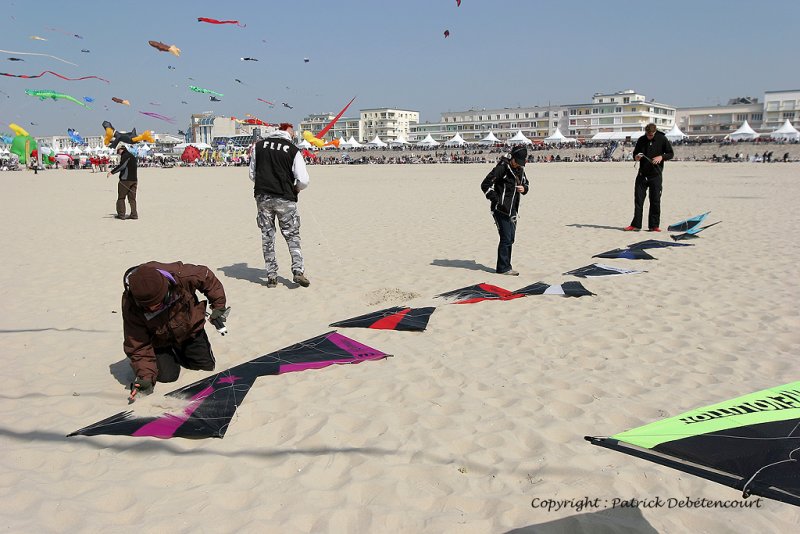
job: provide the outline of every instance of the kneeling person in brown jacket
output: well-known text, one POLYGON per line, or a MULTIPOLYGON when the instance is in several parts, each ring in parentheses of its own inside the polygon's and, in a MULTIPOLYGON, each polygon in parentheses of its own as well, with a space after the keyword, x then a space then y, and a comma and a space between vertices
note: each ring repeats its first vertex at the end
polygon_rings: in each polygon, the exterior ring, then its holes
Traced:
POLYGON ((124 276, 124 291, 122 297, 122 311, 124 335, 124 350, 136 375, 129 400, 133 401, 138 392, 151 393, 156 382, 173 382, 178 379, 181 367, 194 370, 214 370, 215 361, 208 337, 204 329, 207 303, 198 299, 196 291, 200 292, 208 298, 212 309, 211 321, 223 325, 229 311, 223 286, 213 272, 205 266, 188 264, 180 262, 166 263, 152 261, 128 269, 124 276))

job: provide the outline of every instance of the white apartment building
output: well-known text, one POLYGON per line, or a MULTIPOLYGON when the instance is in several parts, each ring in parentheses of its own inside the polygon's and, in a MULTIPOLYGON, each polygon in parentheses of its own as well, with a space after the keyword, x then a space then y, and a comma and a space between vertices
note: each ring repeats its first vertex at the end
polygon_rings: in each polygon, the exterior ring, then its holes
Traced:
POLYGON ((413 128, 409 141, 413 142, 421 140, 429 134, 437 141, 446 141, 458 133, 468 142, 479 141, 491 131, 501 141, 505 141, 520 131, 530 139, 539 141, 555 133, 558 128, 564 136, 588 140, 598 133, 611 132, 621 134, 640 135, 647 123, 653 122, 663 131, 669 130, 675 122, 676 108, 652 100, 648 102, 645 96, 629 90, 612 93, 595 93, 591 103, 513 108, 472 110, 443 113, 441 122, 420 124, 413 128))
POLYGON ((676 122, 683 133, 689 136, 725 136, 737 130, 745 121, 756 131, 762 130, 764 105, 759 103, 757 98, 749 97, 733 98, 725 105, 678 108, 676 115, 676 122))
POLYGON ((390 108, 372 108, 370 109, 362 109, 360 113, 361 133, 360 141, 369 142, 377 135, 382 141, 387 142, 395 140, 402 136, 408 141, 412 126, 419 123, 419 111, 390 108))
MULTIPOLYGON (((327 133, 322 138, 327 142, 341 138, 349 140, 351 136, 356 140, 363 139, 360 119, 353 117, 341 117, 327 133)), ((323 114, 312 114, 303 119, 300 123, 300 132, 309 131, 316 135, 336 117, 331 113, 325 113, 323 114)))
POLYGON ((764 95, 763 118, 763 128, 767 131, 771 132, 783 125, 787 118, 795 128, 800 128, 800 89, 794 90, 766 91, 764 95))

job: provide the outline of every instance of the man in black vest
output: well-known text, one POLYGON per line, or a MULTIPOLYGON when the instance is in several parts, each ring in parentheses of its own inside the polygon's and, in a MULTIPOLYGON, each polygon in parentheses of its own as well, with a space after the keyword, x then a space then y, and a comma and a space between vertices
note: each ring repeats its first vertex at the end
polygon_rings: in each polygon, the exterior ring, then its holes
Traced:
POLYGON ((261 230, 263 252, 267 274, 267 287, 276 287, 278 270, 274 245, 276 227, 275 218, 287 243, 292 263, 293 281, 303 287, 307 287, 311 284, 304 274, 304 266, 300 243, 300 219, 297 210, 298 192, 308 186, 309 178, 304 160, 299 148, 293 143, 294 129, 291 123, 281 123, 278 130, 274 131, 265 138, 258 138, 251 151, 250 166, 250 177, 254 182, 254 194, 257 206, 257 222, 261 230))

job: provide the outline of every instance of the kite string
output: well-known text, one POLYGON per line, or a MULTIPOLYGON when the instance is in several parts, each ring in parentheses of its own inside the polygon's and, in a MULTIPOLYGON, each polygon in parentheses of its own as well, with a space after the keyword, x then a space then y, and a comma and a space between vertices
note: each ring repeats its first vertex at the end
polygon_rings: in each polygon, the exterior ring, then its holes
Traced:
POLYGON ((752 483, 757 476, 764 470, 770 467, 784 463, 791 462, 798 462, 798 460, 792 457, 793 454, 800 451, 800 447, 792 450, 789 454, 789 458, 781 461, 771 463, 764 466, 757 470, 743 486, 742 490, 743 492, 743 497, 749 496, 748 486, 752 483))

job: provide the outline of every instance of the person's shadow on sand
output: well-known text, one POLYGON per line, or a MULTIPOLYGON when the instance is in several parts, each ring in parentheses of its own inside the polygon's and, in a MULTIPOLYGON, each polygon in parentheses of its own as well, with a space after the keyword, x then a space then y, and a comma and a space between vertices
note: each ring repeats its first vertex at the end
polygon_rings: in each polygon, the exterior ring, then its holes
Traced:
POLYGON ((247 281, 261 285, 266 285, 266 281, 264 278, 265 273, 263 269, 258 269, 250 267, 245 263, 238 263, 227 266, 219 267, 218 270, 222 272, 227 277, 234 278, 247 281))
POLYGON ((109 365, 110 374, 121 384, 127 387, 134 381, 136 377, 130 364, 130 360, 126 357, 120 361, 109 365))
POLYGON ((494 273, 495 269, 489 267, 478 263, 474 260, 459 260, 435 259, 431 263, 431 265, 446 267, 462 268, 464 269, 494 273))

